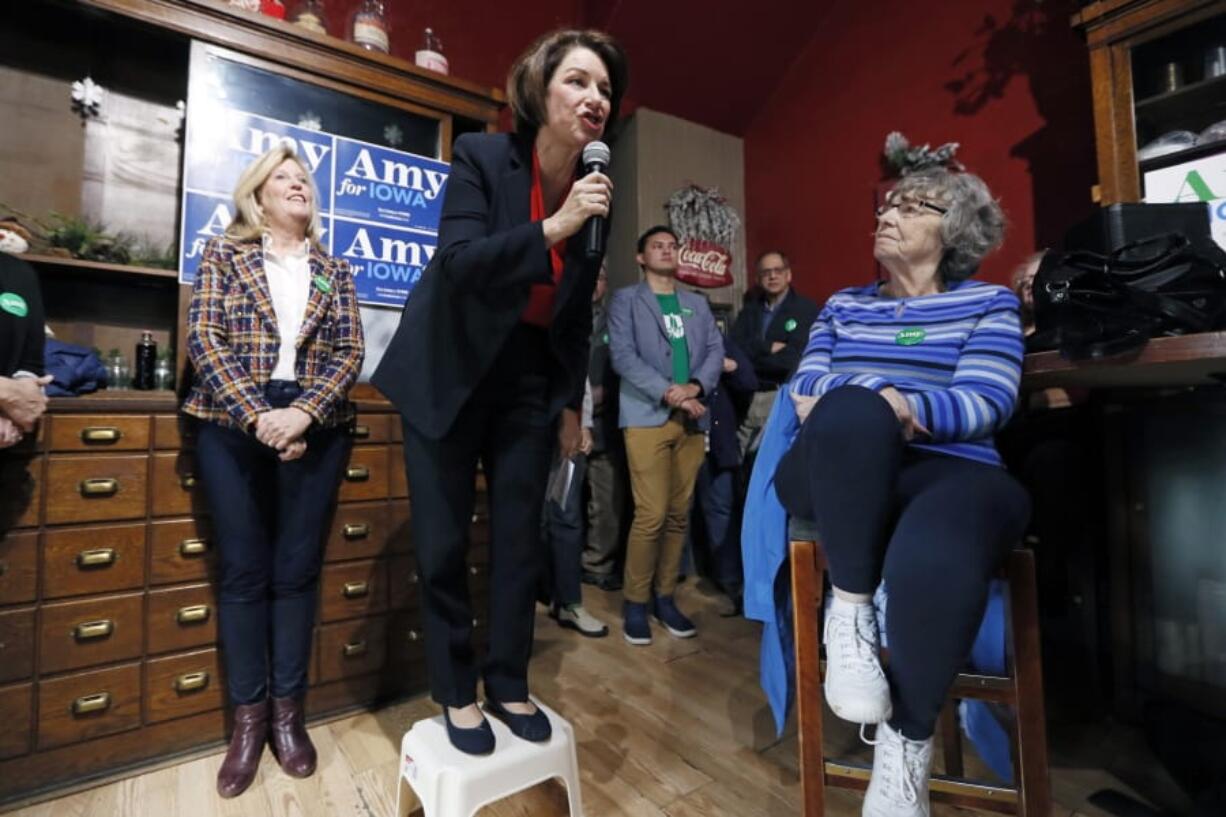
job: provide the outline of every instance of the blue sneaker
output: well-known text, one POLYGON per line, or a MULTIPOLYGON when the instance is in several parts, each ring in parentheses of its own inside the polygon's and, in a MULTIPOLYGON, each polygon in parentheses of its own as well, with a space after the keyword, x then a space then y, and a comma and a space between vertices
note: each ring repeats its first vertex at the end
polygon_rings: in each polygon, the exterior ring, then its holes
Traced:
POLYGON ((696 628, 692 621, 682 613, 675 605, 674 596, 656 596, 655 616, 674 637, 683 638, 693 638, 696 634, 696 628))
POLYGON ((637 603, 626 601, 623 609, 624 623, 624 636, 627 642, 634 645, 650 645, 652 641, 651 629, 647 612, 647 605, 643 603, 637 603))

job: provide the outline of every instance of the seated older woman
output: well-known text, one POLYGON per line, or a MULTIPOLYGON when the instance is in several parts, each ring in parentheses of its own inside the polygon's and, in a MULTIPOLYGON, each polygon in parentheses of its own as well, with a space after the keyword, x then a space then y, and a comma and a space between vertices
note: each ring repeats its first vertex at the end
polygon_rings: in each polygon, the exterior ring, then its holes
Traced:
POLYGON ((836 715, 857 723, 879 723, 872 775, 863 810, 864 815, 899 817, 929 814, 928 787, 934 725, 954 677, 966 660, 982 616, 991 577, 1007 551, 1021 536, 1029 511, 1027 495, 1002 467, 992 439, 1015 409, 1023 352, 1018 299, 1007 288, 967 280, 1003 236, 1003 214, 982 181, 971 174, 932 169, 905 176, 878 211, 873 254, 889 274, 885 281, 834 293, 813 325, 804 357, 788 388, 803 426, 775 472, 775 487, 787 512, 815 520, 829 562, 834 598, 824 624, 827 659, 825 698, 836 715), (884 673, 878 659, 878 631, 871 595, 883 578, 890 597, 886 631, 890 650, 889 671, 884 673))

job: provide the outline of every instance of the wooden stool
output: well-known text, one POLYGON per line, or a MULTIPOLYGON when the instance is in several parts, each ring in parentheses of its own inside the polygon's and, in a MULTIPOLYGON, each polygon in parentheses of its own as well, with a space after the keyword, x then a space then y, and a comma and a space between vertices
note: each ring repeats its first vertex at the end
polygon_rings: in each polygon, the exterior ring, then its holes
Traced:
MULTIPOLYGON (((947 703, 938 726, 943 742, 944 774, 931 776, 930 800, 1026 817, 1049 817, 1051 803, 1041 665, 1034 558, 1031 550, 1017 549, 1011 552, 1002 576, 1007 582, 1007 676, 958 674, 950 693, 950 699, 970 698, 1008 704, 1016 714, 1011 730, 1015 787, 995 786, 961 779, 963 772, 961 736, 952 699, 947 703)), ((867 786, 872 768, 826 760, 823 753, 823 671, 820 639, 827 561, 812 524, 794 520, 789 533, 795 645, 799 755, 804 817, 823 816, 825 785, 864 790, 867 786)))

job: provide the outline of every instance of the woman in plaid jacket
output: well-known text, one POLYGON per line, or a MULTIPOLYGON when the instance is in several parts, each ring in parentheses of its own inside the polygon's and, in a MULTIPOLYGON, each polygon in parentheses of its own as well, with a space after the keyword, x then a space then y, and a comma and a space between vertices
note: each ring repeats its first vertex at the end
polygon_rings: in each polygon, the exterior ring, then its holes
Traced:
POLYGON ((319 245, 318 197, 310 174, 288 147, 279 144, 255 160, 240 177, 235 192, 236 214, 227 231, 207 244, 196 277, 188 318, 187 345, 196 378, 182 411, 200 420, 197 457, 219 552, 219 635, 225 658, 228 694, 236 708, 234 732, 216 784, 222 797, 235 797, 251 784, 267 739, 282 768, 293 777, 307 777, 315 771, 316 753, 304 727, 303 704, 324 532, 349 445, 343 426, 353 414, 345 395, 360 371, 364 353, 363 333, 353 282, 347 264, 326 254, 319 245))

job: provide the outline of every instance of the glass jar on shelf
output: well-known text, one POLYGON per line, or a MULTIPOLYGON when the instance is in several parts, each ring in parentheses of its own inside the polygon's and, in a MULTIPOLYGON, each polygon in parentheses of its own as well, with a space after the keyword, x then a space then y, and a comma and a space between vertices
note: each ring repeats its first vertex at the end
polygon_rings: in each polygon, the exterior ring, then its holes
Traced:
POLYGON ((174 361, 172 349, 167 348, 158 352, 153 374, 153 386, 154 390, 172 391, 174 387, 174 361))
POLYGON ((301 0, 295 9, 290 19, 293 24, 319 34, 327 34, 326 19, 324 5, 324 0, 301 0))
POLYGON ((131 385, 131 371, 128 363, 118 348, 112 348, 107 355, 105 365, 107 376, 107 389, 129 389, 131 385))
POLYGON ((389 28, 385 12, 383 0, 362 0, 353 13, 350 37, 351 41, 365 49, 390 54, 389 28))
POLYGON ((449 66, 447 58, 443 54, 443 49, 440 41, 431 28, 426 28, 424 34, 423 47, 415 53, 415 65, 444 74, 449 74, 449 66))

